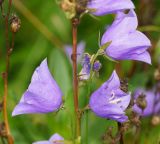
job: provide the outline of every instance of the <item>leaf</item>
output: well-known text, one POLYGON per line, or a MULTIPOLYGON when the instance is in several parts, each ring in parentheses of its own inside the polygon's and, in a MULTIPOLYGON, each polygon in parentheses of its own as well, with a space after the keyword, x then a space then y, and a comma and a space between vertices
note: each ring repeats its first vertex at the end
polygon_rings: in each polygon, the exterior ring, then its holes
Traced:
POLYGON ((104 50, 107 49, 112 42, 113 41, 108 41, 110 42, 107 42, 103 45, 99 48, 104 50))

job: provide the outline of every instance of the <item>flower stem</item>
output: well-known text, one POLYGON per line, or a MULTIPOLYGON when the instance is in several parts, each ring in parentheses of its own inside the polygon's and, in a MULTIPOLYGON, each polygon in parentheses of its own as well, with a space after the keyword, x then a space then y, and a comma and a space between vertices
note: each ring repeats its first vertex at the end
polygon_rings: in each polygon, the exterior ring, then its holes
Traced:
POLYGON ((6 47, 6 69, 3 75, 4 83, 4 90, 3 105, 3 113, 5 128, 5 133, 6 131, 5 135, 7 139, 8 143, 9 144, 13 144, 14 142, 12 137, 10 133, 9 123, 8 121, 7 108, 7 104, 8 88, 8 76, 9 66, 9 62, 10 54, 11 50, 9 42, 9 19, 10 13, 12 2, 12 0, 9 0, 8 9, 7 15, 5 17, 5 31, 6 47))
MULTIPOLYGON (((89 122, 88 124, 89 120, 89 110, 86 110, 86 114, 85 121, 86 121, 85 126, 85 131, 86 135, 85 144, 88 144, 88 134, 89 122)), ((86 104, 88 104, 90 94, 91 90, 91 85, 90 87, 91 81, 91 79, 89 79, 87 86, 88 86, 88 90, 86 100, 86 104)))
POLYGON ((73 44, 72 54, 73 68, 73 90, 74 102, 74 106, 76 118, 76 138, 78 138, 79 139, 81 135, 81 116, 79 112, 79 108, 78 95, 78 84, 77 69, 77 28, 79 23, 79 19, 77 18, 73 18, 72 21, 72 28, 73 44))
POLYGON ((123 137, 123 132, 121 130, 121 123, 118 122, 118 130, 120 134, 120 141, 119 139, 120 144, 124 144, 123 137))

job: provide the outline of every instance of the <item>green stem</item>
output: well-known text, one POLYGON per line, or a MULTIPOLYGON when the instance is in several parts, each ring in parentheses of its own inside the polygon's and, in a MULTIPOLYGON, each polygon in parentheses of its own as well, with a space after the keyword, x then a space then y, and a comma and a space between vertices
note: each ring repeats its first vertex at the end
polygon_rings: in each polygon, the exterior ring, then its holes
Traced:
MULTIPOLYGON (((86 134, 86 144, 88 144, 88 128, 89 114, 89 110, 86 110, 86 114, 85 112, 86 116, 86 120, 85 118, 86 122, 85 128, 86 134)), ((88 82, 88 92, 86 100, 86 105, 88 105, 89 97, 91 89, 90 86, 90 82, 88 82)))

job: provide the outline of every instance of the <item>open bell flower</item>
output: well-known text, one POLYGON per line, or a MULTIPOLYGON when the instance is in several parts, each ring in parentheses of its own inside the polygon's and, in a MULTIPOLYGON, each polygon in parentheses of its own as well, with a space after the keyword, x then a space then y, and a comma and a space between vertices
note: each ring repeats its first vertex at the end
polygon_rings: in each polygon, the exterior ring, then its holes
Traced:
POLYGON ((51 138, 47 141, 45 140, 32 143, 34 144, 64 144, 63 140, 64 142, 64 138, 59 135, 60 134, 55 133, 55 134, 51 136, 51 138))
POLYGON ((154 92, 154 90, 151 90, 147 91, 143 89, 140 89, 140 88, 136 90, 135 89, 134 96, 135 101, 140 95, 144 95, 146 100, 146 108, 145 106, 144 110, 139 107, 137 103, 135 103, 133 107, 133 111, 137 113, 142 116, 147 117, 145 116, 158 115, 160 114, 160 94, 159 92, 157 93, 154 92))
POLYGON ((120 88, 120 81, 115 71, 114 71, 108 81, 107 81, 99 88, 94 92, 92 94, 90 98, 89 105, 92 111, 98 116, 103 118, 115 120, 122 123, 128 120, 128 117, 126 116, 124 111, 125 111, 128 106, 130 102, 130 98, 131 98, 130 94, 123 92, 120 88))
POLYGON ((46 113, 56 111, 59 109, 62 103, 62 95, 63 95, 59 87, 56 82, 53 78, 48 68, 47 61, 47 59, 45 59, 35 71, 32 77, 31 82, 28 88, 23 95, 20 101, 14 109, 12 113, 12 116, 23 114, 32 113, 46 113))
POLYGON ((149 54, 147 51, 147 49, 151 46, 151 42, 150 41, 144 34, 137 30, 138 22, 137 17, 134 11, 135 10, 131 10, 126 14, 122 12, 118 12, 117 16, 114 22, 113 23, 106 31, 103 35, 101 40, 101 44, 102 46, 106 44, 107 42, 111 42, 111 43, 105 50, 105 54, 114 60, 136 60, 145 62, 149 64, 151 64, 151 59, 149 54))
MULTIPOLYGON (((85 49, 85 45, 86 45, 84 41, 80 41, 82 42, 78 43, 77 48, 77 63, 80 63, 82 60, 83 54, 85 49)), ((69 59, 70 63, 72 63, 72 58, 71 60, 72 52, 72 46, 70 45, 66 45, 64 46, 65 52, 66 54, 69 59)))
POLYGON ((87 7, 93 11, 93 14, 99 16, 108 14, 115 13, 119 11, 130 9, 133 9, 134 7, 134 5, 131 0, 88 0, 88 4, 87 7))

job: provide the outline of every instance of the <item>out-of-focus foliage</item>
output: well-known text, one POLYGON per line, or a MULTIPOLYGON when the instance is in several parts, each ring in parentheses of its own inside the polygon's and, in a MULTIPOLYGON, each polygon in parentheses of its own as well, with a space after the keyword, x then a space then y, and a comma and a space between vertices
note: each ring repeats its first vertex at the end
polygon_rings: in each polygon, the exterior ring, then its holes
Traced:
MULTIPOLYGON (((72 95, 72 67, 62 48, 57 46, 57 42, 51 35, 51 39, 46 37, 45 33, 48 34, 48 31, 58 39, 62 46, 65 44, 71 44, 72 39, 70 21, 66 19, 64 14, 59 7, 55 0, 46 1, 32 0, 34 1, 18 0, 13 1, 12 13, 16 13, 21 19, 21 30, 16 34, 15 43, 15 47, 11 57, 9 77, 9 88, 8 105, 9 121, 11 126, 11 130, 17 144, 28 144, 38 140, 48 139, 52 134, 56 132, 63 136, 65 139, 73 139, 73 133, 72 129, 73 125, 72 110, 73 110, 72 95), (49 67, 55 79, 64 93, 66 109, 61 111, 57 114, 53 113, 45 115, 22 115, 15 117, 11 117, 11 113, 14 107, 21 97, 30 82, 31 76, 36 66, 46 57, 48 58, 49 67), (36 18, 46 27, 45 31, 40 25, 32 25, 36 18), (24 15, 25 9, 17 4, 21 3, 31 12, 30 15, 24 15), (31 19, 34 14, 35 19, 31 19)), ((118 68, 118 71, 122 78, 127 77, 129 78, 129 87, 131 92, 137 87, 146 87, 144 86, 152 87, 155 82, 153 78, 153 74, 159 60, 160 63, 160 0, 147 0, 153 4, 143 7, 141 3, 145 0, 136 0, 134 2, 137 8, 136 9, 140 22, 140 27, 151 25, 158 29, 152 31, 151 27, 146 33, 151 39, 153 46, 151 51, 153 63, 152 67, 140 62, 135 62, 127 61, 117 64, 110 62, 104 58, 99 58, 103 65, 102 70, 101 68, 99 79, 94 80, 90 87, 93 92, 101 83, 108 79, 109 76, 114 68, 118 68), (153 9, 153 13, 151 16, 150 14, 153 9)), ((114 17, 112 14, 95 19, 89 15, 85 15, 82 19, 78 31, 78 41, 82 40, 86 41, 86 51, 92 54, 97 51, 98 47, 99 31, 101 36, 105 29, 112 21, 114 17)), ((116 132, 117 128, 116 123, 96 117, 93 113, 89 112, 89 144, 100 144, 102 136, 108 127, 112 126, 116 132)), ((142 125, 140 139, 140 144, 158 144, 160 141, 160 126, 154 127, 149 123, 149 118, 142 121, 142 125)), ((5 53, 4 30, 4 22, 0 14, 0 73, 4 71, 5 67, 5 53)), ((85 99, 87 96, 87 88, 82 86, 80 89, 80 102, 81 107, 85 107, 85 99)), ((135 135, 131 132, 127 132, 126 138, 127 144, 133 144, 130 140, 135 135)), ((2 99, 3 93, 3 82, 1 77, 0 79, 0 99, 2 99)), ((83 131, 81 136, 85 137, 85 131, 83 131)), ((85 122, 85 114, 82 120, 82 122, 85 122)), ((85 129, 85 125, 81 126, 85 129)))

